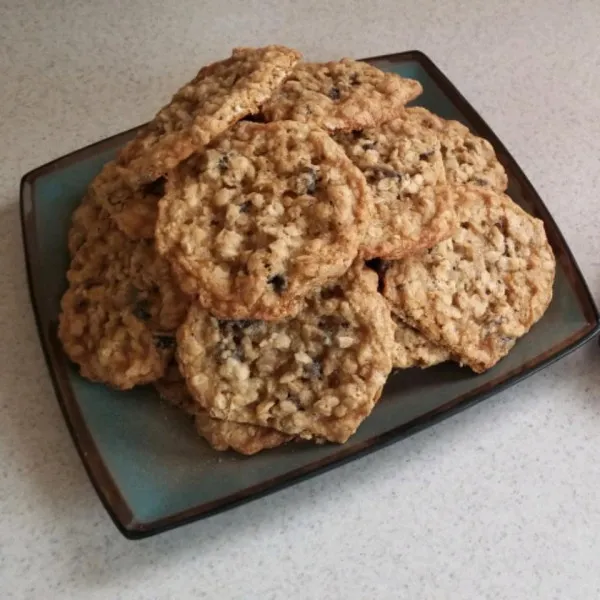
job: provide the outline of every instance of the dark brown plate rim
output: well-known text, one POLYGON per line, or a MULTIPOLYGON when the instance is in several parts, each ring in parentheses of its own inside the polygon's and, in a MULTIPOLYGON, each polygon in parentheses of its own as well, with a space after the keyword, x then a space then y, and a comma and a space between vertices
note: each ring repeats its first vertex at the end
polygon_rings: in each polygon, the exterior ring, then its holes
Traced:
POLYGON ((363 59, 367 61, 418 62, 480 134, 492 143, 505 167, 516 177, 548 229, 549 236, 560 246, 564 265, 574 288, 588 324, 558 345, 541 355, 546 357, 538 362, 536 358, 530 366, 524 363, 497 382, 491 381, 485 387, 459 397, 414 420, 335 455, 248 488, 219 500, 201 505, 151 522, 136 522, 96 447, 69 385, 62 385, 66 379, 56 356, 60 349, 55 335, 46 334, 42 326, 40 306, 37 301, 32 255, 36 253, 35 235, 28 229, 25 211, 27 201, 34 210, 30 193, 37 179, 74 161, 110 147, 114 139, 134 134, 138 127, 115 135, 60 157, 25 174, 21 180, 20 191, 21 224, 30 297, 45 358, 59 404, 71 436, 90 480, 109 515, 120 532, 128 539, 142 539, 215 514, 269 494, 354 460, 406 437, 455 414, 513 385, 555 362, 586 343, 600 332, 599 314, 591 294, 571 251, 557 225, 540 197, 515 160, 493 131, 458 90, 434 63, 422 51, 414 50, 363 59))

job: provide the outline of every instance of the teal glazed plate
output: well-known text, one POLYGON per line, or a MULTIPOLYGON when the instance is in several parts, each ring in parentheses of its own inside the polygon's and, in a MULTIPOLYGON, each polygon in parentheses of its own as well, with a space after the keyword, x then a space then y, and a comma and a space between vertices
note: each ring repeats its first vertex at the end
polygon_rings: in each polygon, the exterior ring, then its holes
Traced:
POLYGON ((26 260, 31 297, 41 341, 58 400, 76 446, 95 489, 119 530, 130 539, 142 538, 219 512, 272 492, 350 461, 391 443, 500 391, 566 355, 598 333, 600 320, 594 302, 571 253, 553 218, 525 175, 499 139, 455 87, 424 54, 414 51, 367 59, 381 69, 419 80, 425 93, 415 102, 444 117, 461 121, 475 133, 490 140, 509 176, 509 195, 527 211, 543 220, 558 263, 553 301, 544 317, 505 359, 485 374, 477 375, 450 363, 422 371, 415 369, 397 372, 390 377, 379 405, 346 445, 315 445, 291 444, 249 457, 214 451, 198 436, 186 416, 161 402, 151 386, 123 393, 82 379, 63 353, 56 335, 60 298, 66 287, 65 274, 68 266, 67 235, 71 213, 79 203, 91 179, 137 131, 127 131, 50 162, 25 175, 21 183, 21 214, 26 260))

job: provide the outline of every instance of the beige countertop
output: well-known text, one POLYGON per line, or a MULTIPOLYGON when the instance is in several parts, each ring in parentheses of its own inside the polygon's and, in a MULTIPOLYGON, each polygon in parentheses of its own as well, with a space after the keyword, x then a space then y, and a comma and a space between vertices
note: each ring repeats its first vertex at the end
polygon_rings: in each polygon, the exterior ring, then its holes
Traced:
POLYGON ((147 120, 178 85, 191 77, 201 64, 227 55, 232 46, 280 42, 300 48, 308 58, 363 57, 416 48, 428 54, 469 99, 514 154, 558 221, 596 298, 600 296, 600 5, 597 0, 390 1, 357 2, 136 0, 95 2, 68 0, 60 2, 0 0, 0 240, 0 327, 0 594, 1 598, 88 599, 210 599, 346 598, 588 600, 600 597, 600 349, 593 343, 516 387, 434 427, 345 467, 213 518, 140 542, 127 542, 114 527, 89 483, 63 422, 40 349, 28 297, 18 214, 18 185, 21 174, 56 157, 147 120))

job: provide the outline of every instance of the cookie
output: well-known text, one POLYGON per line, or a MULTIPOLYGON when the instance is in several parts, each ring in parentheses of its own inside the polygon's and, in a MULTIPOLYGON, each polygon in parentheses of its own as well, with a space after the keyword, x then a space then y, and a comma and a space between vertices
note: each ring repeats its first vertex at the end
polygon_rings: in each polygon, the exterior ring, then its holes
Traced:
POLYGON ((126 167, 134 184, 155 181, 197 150, 203 147, 234 123, 249 114, 257 113, 261 104, 266 100, 290 72, 301 56, 297 51, 281 46, 273 45, 261 48, 236 48, 228 59, 203 67, 194 79, 181 88, 167 105, 162 108, 150 123, 143 127, 137 136, 122 149, 117 158, 119 165, 126 167))
POLYGON ((68 248, 70 256, 74 256, 79 249, 85 243, 104 235, 110 226, 110 220, 109 216, 101 207, 93 196, 88 193, 74 211, 71 218, 71 224, 68 233, 68 248))
POLYGON ((451 184, 473 184, 487 187, 499 192, 505 191, 508 185, 508 177, 503 167, 499 161, 490 142, 471 133, 467 127, 457 121, 443 119, 421 107, 407 108, 403 118, 429 128, 436 133, 440 140, 447 180, 451 184))
POLYGON ((394 368, 405 369, 416 367, 423 368, 427 368, 451 359, 449 351, 443 347, 430 342, 426 337, 417 330, 403 322, 397 315, 393 314, 392 317, 395 324, 395 339, 392 362, 394 368))
POLYGON ((365 176, 373 202, 373 208, 365 236, 361 244, 360 253, 365 259, 377 258, 396 259, 430 247, 450 236, 458 224, 451 190, 439 188, 446 181, 440 143, 436 134, 420 124, 405 119, 397 119, 376 127, 359 131, 335 133, 334 138, 345 150, 349 157, 365 176))
POLYGON ((323 288, 306 301, 301 312, 295 318, 276 322, 244 320, 226 321, 214 318, 197 304, 192 306, 185 322, 178 331, 177 358, 191 395, 216 418, 270 427, 287 434, 309 439, 317 437, 336 442, 345 442, 369 414, 378 398, 391 368, 394 326, 387 303, 377 291, 377 275, 368 268, 352 268, 342 279, 323 288))
POLYGON ((168 262, 157 254, 151 242, 146 240, 135 242, 129 239, 108 220, 109 226, 105 235, 90 239, 80 246, 73 258, 67 276, 69 287, 62 298, 58 334, 66 353, 80 368, 81 374, 89 379, 106 383, 116 388, 125 389, 161 378, 174 351, 175 331, 186 315, 189 300, 179 289, 172 275, 168 262))
POLYGON ((160 200, 156 234, 157 249, 171 261, 186 291, 197 293, 201 304, 217 317, 240 319, 278 319, 297 313, 303 297, 316 288, 342 275, 353 261, 364 233, 370 206, 365 179, 339 146, 323 131, 300 123, 282 121, 268 124, 241 122, 224 134, 204 152, 194 155, 172 172, 167 183, 165 196, 160 200))
POLYGON ((95 203, 107 212, 120 230, 133 240, 153 238, 158 212, 158 202, 164 193, 165 178, 161 177, 155 181, 145 184, 135 185, 130 183, 126 174, 126 170, 118 166, 115 161, 108 162, 90 185, 88 193, 95 203))
POLYGON ((199 435, 203 437, 213 449, 220 451, 232 450, 245 455, 252 455, 264 450, 279 446, 291 440, 292 436, 286 435, 275 430, 253 425, 230 422, 211 418, 206 410, 193 400, 176 365, 169 368, 165 377, 154 384, 160 396, 173 405, 183 410, 193 418, 199 435))
POLYGON ((551 300, 555 270, 555 260, 541 221, 530 216, 507 196, 476 186, 458 187, 460 227, 454 236, 421 255, 393 262, 385 273, 384 293, 397 313, 407 322, 422 332, 428 339, 449 349, 455 359, 469 366, 476 372, 483 372, 498 362, 545 312, 551 300))
POLYGON ((358 129, 376 126, 397 116, 403 111, 404 105, 422 93, 422 88, 419 82, 403 78, 396 74, 384 72, 366 63, 345 58, 341 60, 324 63, 299 63, 291 74, 264 105, 262 111, 267 120, 274 121, 287 119, 321 126, 331 131, 358 129))
POLYGON ((152 384, 161 398, 173 406, 181 410, 190 416, 194 416, 197 410, 203 410, 189 393, 184 379, 180 372, 176 362, 174 360, 167 369, 163 377, 152 384))

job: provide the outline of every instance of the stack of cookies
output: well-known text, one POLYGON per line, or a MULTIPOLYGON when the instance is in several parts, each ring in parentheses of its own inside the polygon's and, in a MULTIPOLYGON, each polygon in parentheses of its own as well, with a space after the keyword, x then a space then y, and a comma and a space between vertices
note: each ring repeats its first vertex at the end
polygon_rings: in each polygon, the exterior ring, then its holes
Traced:
POLYGON ((419 83, 350 59, 320 64, 301 62, 299 52, 280 46, 235 49, 231 57, 203 68, 95 178, 74 214, 68 242, 72 260, 67 276, 70 285, 62 300, 59 335, 65 350, 84 376, 122 390, 152 382, 164 398, 193 416, 198 432, 217 450, 233 449, 247 455, 297 439, 345 443, 374 408, 392 368, 427 367, 450 359, 479 373, 495 365, 544 313, 552 297, 555 261, 541 224, 506 197, 507 177, 490 144, 459 123, 446 121, 422 108, 405 107, 423 91, 419 83))

